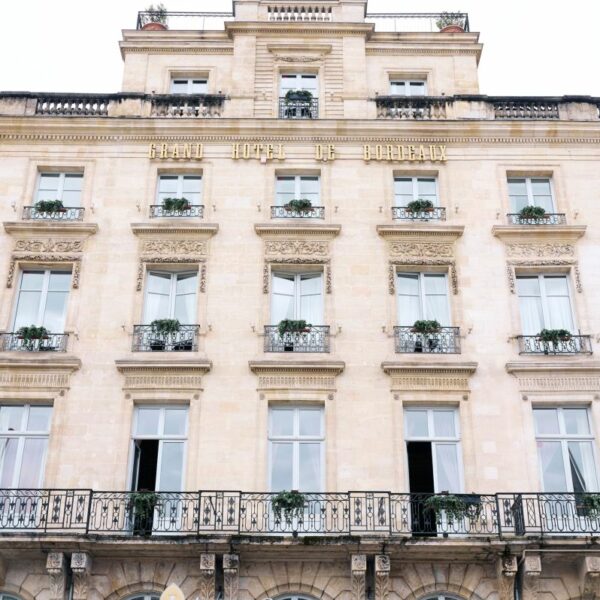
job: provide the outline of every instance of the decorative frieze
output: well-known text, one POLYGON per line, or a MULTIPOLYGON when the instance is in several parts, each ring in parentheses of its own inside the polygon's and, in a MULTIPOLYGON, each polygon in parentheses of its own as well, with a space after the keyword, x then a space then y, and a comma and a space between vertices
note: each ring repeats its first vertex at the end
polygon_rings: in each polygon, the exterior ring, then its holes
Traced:
POLYGON ((321 259, 326 258, 329 254, 329 245, 327 241, 286 240, 284 241, 267 241, 265 243, 265 254, 267 258, 276 257, 302 257, 317 258, 321 259))
POLYGON ((117 369, 124 375, 123 390, 130 392, 134 391, 173 392, 196 392, 202 389, 202 377, 211 369, 212 365, 210 361, 195 359, 178 360, 174 362, 170 360, 161 361, 154 359, 122 360, 116 360, 117 369))
POLYGON ((447 258, 452 259, 454 255, 453 248, 453 244, 449 243, 425 242, 409 242, 400 241, 396 242, 391 242, 389 246, 391 258, 429 259, 430 258, 440 259, 447 258))
POLYGON ((235 554, 223 554, 224 596, 224 600, 238 600, 239 584, 239 555, 235 554))
POLYGON ((366 600, 366 581, 367 559, 365 554, 353 554, 351 557, 351 574, 352 592, 353 600, 366 600))
POLYGON ((389 592, 390 566, 390 559, 388 555, 375 555, 375 600, 388 600, 389 592))
POLYGON ((46 397, 53 398, 69 388, 71 374, 81 367, 81 360, 66 356, 39 359, 42 357, 20 356, 5 358, 0 363, 0 391, 17 393, 21 391, 42 393, 46 397))
POLYGON ((182 257, 183 256, 205 257, 207 253, 207 244, 205 241, 184 239, 182 240, 144 240, 141 245, 141 251, 143 255, 170 256, 182 257))
POLYGON ((421 391, 470 392, 469 382, 470 378, 475 372, 478 364, 473 362, 465 363, 425 363, 385 362, 381 365, 384 372, 391 377, 391 391, 421 391))
POLYGON ((600 388, 600 362, 596 361, 579 364, 575 364, 568 362, 553 362, 549 364, 545 362, 511 362, 506 364, 506 371, 517 378, 520 392, 588 392, 597 393, 600 388))
POLYGON ((337 389, 335 385, 336 377, 345 369, 345 363, 340 361, 314 362, 307 361, 290 363, 283 361, 250 361, 249 367, 258 377, 258 391, 279 390, 298 390, 333 392, 337 389))

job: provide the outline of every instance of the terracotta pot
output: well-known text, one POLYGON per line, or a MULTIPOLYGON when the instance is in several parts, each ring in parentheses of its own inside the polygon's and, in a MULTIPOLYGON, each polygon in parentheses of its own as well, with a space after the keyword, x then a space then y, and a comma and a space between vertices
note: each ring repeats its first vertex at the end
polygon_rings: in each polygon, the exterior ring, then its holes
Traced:
POLYGON ((450 25, 445 27, 440 30, 441 33, 464 33, 464 29, 461 26, 457 25, 450 25))
POLYGON ((150 22, 145 24, 142 28, 142 30, 152 31, 167 30, 167 26, 161 23, 157 22, 150 22))

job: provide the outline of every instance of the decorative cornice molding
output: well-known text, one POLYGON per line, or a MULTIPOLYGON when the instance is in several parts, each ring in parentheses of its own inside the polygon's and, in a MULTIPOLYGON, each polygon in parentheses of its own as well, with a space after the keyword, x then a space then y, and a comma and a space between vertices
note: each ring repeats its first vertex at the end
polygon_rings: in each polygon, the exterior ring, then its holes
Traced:
POLYGON ((397 224, 387 225, 376 225, 377 232, 383 239, 410 239, 411 241, 420 240, 444 241, 453 242, 463 235, 464 229, 464 225, 437 225, 418 223, 412 223, 409 225, 403 225, 397 224))
POLYGON ((368 39, 374 31, 375 27, 372 23, 356 23, 312 22, 308 25, 304 22, 300 21, 296 22, 272 22, 274 21, 254 22, 230 21, 225 23, 225 30, 231 38, 236 34, 271 34, 275 33, 279 35, 283 34, 296 36, 300 35, 310 37, 322 37, 327 35, 334 36, 347 36, 352 35, 364 37, 368 39))
POLYGON ((228 55, 233 55, 234 51, 233 47, 210 47, 188 46, 190 45, 180 46, 163 45, 147 46, 130 45, 122 42, 120 47, 122 56, 133 53, 152 54, 205 54, 228 55))
POLYGON ((257 223, 254 227, 256 233, 260 236, 268 236, 289 238, 293 236, 318 237, 322 237, 328 239, 332 239, 341 233, 341 225, 318 224, 309 224, 297 223, 289 224, 267 223, 257 223))
POLYGON ((436 362, 422 363, 408 362, 382 362, 381 367, 384 372, 391 377, 391 391, 443 391, 470 392, 469 379, 475 372, 477 368, 477 363, 473 362, 446 363, 436 362))
POLYGON ((140 391, 144 390, 157 392, 164 391, 194 392, 202 389, 202 377, 212 369, 212 362, 205 359, 168 359, 142 358, 134 360, 129 359, 115 360, 116 369, 125 376, 123 389, 127 391, 140 391))
POLYGON ((70 388, 70 378, 73 373, 81 368, 81 360, 69 355, 56 358, 41 357, 17 356, 0 355, 0 391, 28 391, 61 392, 70 388))
POLYGON ((542 243, 550 240, 574 242, 585 234, 587 226, 583 225, 572 226, 562 225, 538 225, 532 226, 520 225, 494 225, 492 228, 492 234, 506 243, 515 242, 542 243))
POLYGON ((174 224, 156 223, 132 223, 131 228, 133 233, 141 238, 157 236, 173 238, 177 240, 177 236, 184 235, 192 235, 202 239, 208 239, 217 233, 220 225, 212 223, 194 223, 182 224, 178 223, 174 224))
POLYGON ((345 362, 341 361, 327 360, 300 360, 292 362, 280 360, 259 360, 255 361, 249 361, 249 367, 252 372, 256 374, 283 373, 324 374, 336 376, 342 373, 345 368, 345 362))
POLYGON ((258 376, 258 384, 257 389, 261 391, 278 390, 286 390, 295 391, 302 390, 316 392, 336 392, 335 381, 337 376, 342 373, 345 367, 345 363, 341 361, 316 361, 300 361, 292 363, 285 361, 249 361, 249 369, 258 376))
POLYGON ((520 391, 527 392, 592 392, 598 393, 600 389, 600 361, 558 362, 524 362, 510 362, 506 364, 506 371, 517 378, 520 391))
POLYGON ((98 231, 98 226, 96 223, 78 222, 62 222, 42 221, 30 222, 24 221, 22 222, 4 222, 4 228, 6 232, 10 234, 33 235, 45 234, 56 235, 61 235, 69 237, 87 237, 94 234, 98 231))
POLYGON ((439 56, 475 56, 479 57, 481 53, 481 49, 476 47, 472 49, 440 48, 408 47, 392 48, 366 47, 366 56, 381 55, 393 56, 416 55, 439 56))

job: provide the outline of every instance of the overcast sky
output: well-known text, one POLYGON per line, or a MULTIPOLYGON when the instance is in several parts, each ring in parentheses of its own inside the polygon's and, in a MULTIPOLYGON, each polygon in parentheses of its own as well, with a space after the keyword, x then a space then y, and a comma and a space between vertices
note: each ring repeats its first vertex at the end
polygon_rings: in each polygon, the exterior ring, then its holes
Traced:
MULTIPOLYGON (((553 95, 576 94, 600 96, 600 72, 598 68, 600 53, 600 0, 572 0, 565 2, 546 0, 504 0, 500 3, 489 0, 369 0, 369 12, 434 12, 458 10, 469 12, 472 31, 480 31, 484 49, 480 69, 480 93, 496 95, 553 95)), ((84 0, 6 0, 2 5, 3 29, 0 41, 2 64, 0 71, 0 90, 83 92, 111 92, 120 90, 122 65, 117 43, 121 36, 121 29, 135 28, 137 11, 145 8, 152 0, 103 0, 97 3, 84 0)), ((168 10, 190 10, 194 11, 230 10, 231 0, 163 0, 168 10)))

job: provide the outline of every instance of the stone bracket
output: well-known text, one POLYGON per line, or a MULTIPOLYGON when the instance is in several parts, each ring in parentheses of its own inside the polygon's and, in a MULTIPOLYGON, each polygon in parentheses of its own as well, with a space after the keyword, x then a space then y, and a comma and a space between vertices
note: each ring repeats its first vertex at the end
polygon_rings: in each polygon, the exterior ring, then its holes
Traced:
POLYGON ((583 600, 594 600, 600 597, 600 558, 596 555, 588 555, 582 557, 579 564, 579 575, 581 595, 583 600))
POLYGON ((215 574, 215 553, 202 553, 200 556, 200 586, 199 584, 200 593, 199 600, 215 600, 215 585, 216 581, 215 574))
POLYGON ((497 581, 499 597, 499 600, 513 600, 514 594, 513 596, 514 583, 518 568, 518 562, 516 556, 505 555, 497 560, 497 581))
POLYGON ((50 600, 64 600, 66 591, 66 562, 64 553, 60 552, 52 552, 48 554, 46 564, 46 570, 50 579, 50 600))
POLYGON ((389 555, 382 554, 382 555, 375 555, 375 600, 387 600, 389 595, 390 564, 390 559, 389 555))
POLYGON ((366 582, 367 558, 365 554, 353 554, 351 557, 351 574, 352 592, 353 600, 366 600, 366 582))
POLYGON ((92 567, 92 558, 90 554, 85 552, 77 552, 72 554, 71 559, 71 567, 73 578, 73 600, 86 600, 87 598, 89 585, 89 577, 92 567))
POLYGON ((223 554, 223 561, 224 587, 224 600, 237 600, 239 591, 239 555, 235 554, 223 554))
POLYGON ((542 569, 542 563, 540 555, 531 554, 527 554, 523 561, 523 600, 537 600, 539 588, 539 582, 542 569))

